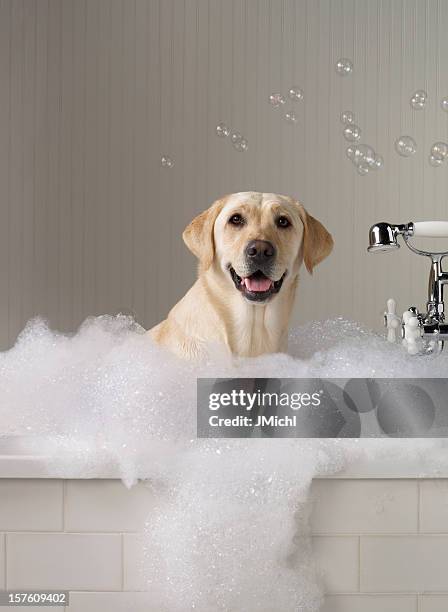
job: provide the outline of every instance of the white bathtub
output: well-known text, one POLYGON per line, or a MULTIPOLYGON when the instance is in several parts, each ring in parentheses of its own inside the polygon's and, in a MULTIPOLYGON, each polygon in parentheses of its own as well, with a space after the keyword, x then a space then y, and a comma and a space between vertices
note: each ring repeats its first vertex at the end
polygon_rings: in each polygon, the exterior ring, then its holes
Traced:
MULTIPOLYGON (((0 588, 16 589, 65 589, 70 591, 71 603, 67 612, 159 612, 161 608, 153 591, 147 592, 141 569, 142 543, 140 533, 150 513, 153 493, 142 483, 128 490, 112 471, 87 479, 61 479, 50 473, 43 453, 25 437, 13 437, 0 441, 0 588), (59 561, 68 555, 71 559, 71 568, 59 561)), ((311 521, 316 556, 323 573, 327 600, 324 612, 429 612, 439 612, 448 609, 448 579, 441 558, 448 560, 448 475, 429 468, 421 458, 410 458, 397 464, 361 462, 335 477, 317 479, 313 485, 314 509, 311 521)))
POLYGON ((12 436, 10 437, 0 437, 0 478, 36 478, 45 477, 46 472, 45 467, 45 454, 37 454, 35 448, 29 444, 29 439, 23 436, 12 436))
MULTIPOLYGON (((32 436, 11 436, 9 437, 0 437, 0 478, 51 478, 60 476, 57 472, 52 472, 48 465, 48 459, 44 449, 48 446, 48 440, 44 438, 37 439, 32 436)), ((395 456, 392 463, 387 457, 381 458, 376 457, 374 462, 366 458, 358 461, 337 474, 331 476, 332 479, 349 478, 448 478, 448 468, 440 468, 425 454, 410 454, 406 456, 395 456)), ((96 478, 115 479, 120 478, 120 472, 112 466, 106 469, 99 468, 89 474, 89 478, 96 478)), ((359 445, 368 446, 371 441, 363 438, 359 445)), ((78 474, 64 474, 70 478, 77 478, 78 474)), ((383 439, 382 443, 387 444, 388 440, 383 439)))

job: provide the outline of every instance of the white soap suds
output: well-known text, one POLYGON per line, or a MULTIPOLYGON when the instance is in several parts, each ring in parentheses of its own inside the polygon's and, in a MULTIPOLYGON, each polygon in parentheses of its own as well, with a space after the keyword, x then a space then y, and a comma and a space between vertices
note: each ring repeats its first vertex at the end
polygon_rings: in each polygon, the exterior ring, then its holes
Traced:
POLYGON ((317 612, 323 599, 314 567, 308 535, 309 489, 313 477, 337 472, 362 456, 372 461, 420 454, 436 473, 448 465, 444 441, 416 440, 196 440, 196 377, 447 377, 448 355, 409 357, 399 345, 389 345, 383 338, 342 319, 310 324, 291 332, 290 355, 270 355, 252 359, 232 359, 219 347, 213 347, 213 359, 198 365, 180 360, 154 344, 132 318, 106 316, 88 319, 74 335, 53 333, 41 319, 30 321, 11 350, 0 353, 0 430, 5 437, 26 438, 34 452, 44 455, 50 473, 62 477, 95 476, 110 472, 118 473, 128 486, 140 479, 147 479, 155 495, 147 520, 145 567, 148 589, 158 595, 153 610, 172 612, 189 610, 212 611, 317 612))

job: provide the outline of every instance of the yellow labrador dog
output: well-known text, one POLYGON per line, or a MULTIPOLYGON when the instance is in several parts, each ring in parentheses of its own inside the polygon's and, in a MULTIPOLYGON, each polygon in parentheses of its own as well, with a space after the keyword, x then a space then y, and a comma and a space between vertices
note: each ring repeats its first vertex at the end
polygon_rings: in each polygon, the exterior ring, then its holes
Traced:
POLYGON ((183 357, 196 359, 206 353, 209 342, 223 343, 236 356, 253 356, 286 350, 288 325, 298 282, 299 269, 303 261, 309 272, 331 252, 333 245, 332 237, 320 222, 307 213, 302 205, 290 197, 269 193, 243 192, 223 197, 194 219, 183 232, 183 239, 187 246, 199 260, 198 280, 182 299, 174 306, 165 320, 148 332, 154 340, 183 357))

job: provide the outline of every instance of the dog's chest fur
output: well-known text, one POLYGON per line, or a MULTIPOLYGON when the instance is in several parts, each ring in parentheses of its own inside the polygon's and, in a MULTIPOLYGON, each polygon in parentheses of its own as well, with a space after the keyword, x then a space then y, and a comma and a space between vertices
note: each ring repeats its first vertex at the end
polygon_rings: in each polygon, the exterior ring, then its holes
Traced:
POLYGON ((206 355, 210 347, 215 343, 221 343, 227 346, 231 353, 238 356, 253 357, 266 353, 282 352, 286 351, 288 322, 292 308, 297 279, 293 281, 283 294, 279 295, 275 301, 266 305, 254 305, 247 302, 237 293, 222 291, 218 283, 202 277, 193 286, 186 295, 172 310, 166 320, 151 330, 151 336, 157 341, 165 345, 178 355, 196 359, 206 355))
POLYGON ((221 340, 225 343, 233 354, 246 357, 253 357, 261 354, 286 351, 288 322, 291 312, 297 282, 297 278, 285 287, 285 291, 274 300, 265 305, 257 305, 250 303, 237 293, 223 294, 215 287, 209 285, 206 292, 213 305, 213 309, 216 314, 217 326, 220 331, 221 340))
POLYGON ((257 356, 264 353, 271 353, 286 349, 286 336, 285 323, 282 324, 281 309, 278 304, 272 304, 265 306, 259 306, 243 303, 240 308, 236 310, 232 321, 228 321, 228 345, 231 353, 241 356, 257 356))

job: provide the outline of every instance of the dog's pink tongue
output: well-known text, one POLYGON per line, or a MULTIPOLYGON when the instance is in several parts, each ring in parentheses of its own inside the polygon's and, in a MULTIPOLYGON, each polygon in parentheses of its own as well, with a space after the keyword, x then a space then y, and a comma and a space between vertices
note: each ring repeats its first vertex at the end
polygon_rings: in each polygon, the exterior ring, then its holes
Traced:
POLYGON ((269 290, 271 286, 272 282, 269 278, 255 278, 247 277, 243 279, 243 280, 246 287, 248 291, 255 292, 264 292, 269 290))

